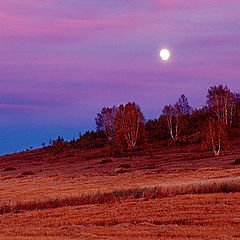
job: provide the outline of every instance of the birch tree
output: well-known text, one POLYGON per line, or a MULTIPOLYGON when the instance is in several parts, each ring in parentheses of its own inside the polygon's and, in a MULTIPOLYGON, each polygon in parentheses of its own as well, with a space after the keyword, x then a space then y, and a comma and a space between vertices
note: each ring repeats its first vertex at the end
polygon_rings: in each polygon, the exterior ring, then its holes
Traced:
POLYGON ((101 113, 98 113, 96 118, 95 119, 97 127, 97 131, 103 131, 105 134, 109 142, 111 143, 114 141, 115 133, 115 118, 117 111, 117 109, 114 105, 112 108, 106 107, 102 108, 101 113))
POLYGON ((232 124, 234 114, 236 110, 237 95, 231 92, 227 86, 220 85, 218 86, 214 86, 209 88, 207 98, 207 103, 208 111, 211 117, 206 121, 207 128, 204 135, 205 135, 202 145, 203 147, 207 147, 211 146, 211 148, 216 156, 220 154, 220 151, 228 146, 228 132, 232 124))
POLYGON ((176 141, 178 137, 178 125, 179 117, 180 116, 176 115, 175 108, 171 105, 166 105, 163 110, 163 114, 166 118, 170 135, 173 140, 176 141), (175 128, 175 132, 174 130, 173 128, 175 128))
POLYGON ((163 109, 163 114, 166 118, 171 138, 175 141, 177 141, 179 137, 180 129, 180 125, 182 124, 183 116, 189 115, 191 112, 191 108, 189 104, 188 105, 188 101, 184 94, 182 94, 179 98, 177 102, 174 106, 170 105, 166 105, 163 109))
POLYGON ((219 120, 215 120, 214 118, 210 117, 207 122, 207 123, 204 135, 204 139, 202 143, 202 148, 203 150, 212 149, 213 152, 215 156, 218 156, 220 153, 220 151, 228 147, 229 143, 228 140, 227 125, 221 121, 219 120))
POLYGON ((115 130, 116 136, 116 141, 121 144, 126 143, 130 147, 135 147, 137 143, 139 135, 140 130, 142 131, 144 128, 144 118, 139 106, 133 102, 134 103, 129 103, 124 106, 122 105, 119 106, 118 109, 116 116, 115 130))
POLYGON ((221 121, 226 124, 226 125, 231 127, 236 104, 236 94, 232 93, 228 87, 226 86, 221 85, 212 87, 208 90, 207 100, 207 104, 209 109, 217 120, 221 121))

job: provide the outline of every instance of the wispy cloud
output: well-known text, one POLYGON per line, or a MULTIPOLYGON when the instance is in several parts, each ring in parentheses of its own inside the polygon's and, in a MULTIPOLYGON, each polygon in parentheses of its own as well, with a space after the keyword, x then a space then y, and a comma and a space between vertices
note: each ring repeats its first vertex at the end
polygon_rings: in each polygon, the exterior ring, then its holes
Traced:
POLYGON ((17 110, 21 111, 24 110, 33 110, 37 107, 33 105, 28 105, 12 104, 1 104, 0 102, 0 109, 4 109, 17 110))

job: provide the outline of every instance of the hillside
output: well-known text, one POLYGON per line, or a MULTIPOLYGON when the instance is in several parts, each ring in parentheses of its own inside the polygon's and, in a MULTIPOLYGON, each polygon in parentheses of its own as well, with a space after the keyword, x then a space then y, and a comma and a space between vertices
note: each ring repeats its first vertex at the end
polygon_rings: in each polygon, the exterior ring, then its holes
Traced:
POLYGON ((56 154, 51 154, 40 149, 2 156, 0 158, 1 165, 0 174, 0 200, 2 212, 0 216, 0 239, 120 239, 239 239, 240 218, 239 200, 240 172, 239 165, 233 164, 236 159, 240 159, 239 139, 235 139, 228 150, 218 157, 214 157, 211 152, 202 152, 198 145, 180 145, 155 149, 141 150, 130 152, 121 157, 101 157, 102 149, 85 150, 75 149, 56 154), (116 193, 120 196, 113 199, 108 198, 116 193), (84 201, 88 196, 92 196, 92 200, 84 201), (45 204, 51 200, 56 205, 45 204), (134 193, 138 191, 139 197, 134 193), (227 185, 231 188, 222 187, 227 185), (69 204, 65 204, 67 199, 69 204), (213 189, 215 185, 219 186, 213 189))

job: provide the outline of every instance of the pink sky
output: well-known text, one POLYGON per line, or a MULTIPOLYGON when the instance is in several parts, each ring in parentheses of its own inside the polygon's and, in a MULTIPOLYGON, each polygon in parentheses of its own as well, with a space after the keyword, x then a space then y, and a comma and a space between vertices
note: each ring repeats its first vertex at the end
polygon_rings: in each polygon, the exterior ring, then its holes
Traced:
POLYGON ((129 1, 69 0, 1 0, 0 5, 0 139, 0 154, 17 150, 33 145, 39 146, 42 141, 46 141, 59 135, 70 138, 77 137, 80 131, 95 129, 94 118, 102 107, 135 101, 140 105, 146 118, 158 118, 164 105, 174 103, 180 94, 184 93, 193 107, 199 107, 205 104, 207 91, 210 86, 226 83, 232 91, 239 91, 240 61, 240 4, 239 0, 204 0, 200 1, 178 0, 133 0, 129 1), (159 50, 164 47, 169 48, 173 57, 164 64, 159 58, 159 50))

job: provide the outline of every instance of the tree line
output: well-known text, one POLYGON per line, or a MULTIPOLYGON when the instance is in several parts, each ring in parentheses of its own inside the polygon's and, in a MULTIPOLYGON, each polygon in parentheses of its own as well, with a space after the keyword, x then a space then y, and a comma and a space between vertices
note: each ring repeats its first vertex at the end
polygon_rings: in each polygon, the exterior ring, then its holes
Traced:
POLYGON ((186 96, 182 94, 173 105, 165 105, 162 110, 158 119, 152 119, 146 120, 139 105, 134 102, 129 102, 123 105, 108 107, 103 107, 97 115, 95 119, 96 123, 96 131, 87 132, 79 137, 79 139, 66 142, 62 138, 52 141, 51 147, 57 149, 61 149, 65 146, 70 147, 90 148, 101 147, 105 147, 105 151, 110 154, 121 153, 126 149, 145 148, 150 145, 156 147, 164 145, 166 146, 174 144, 182 143, 186 144, 197 143, 201 144, 202 150, 211 150, 215 155, 219 155, 221 151, 228 147, 233 137, 238 134, 240 115, 240 95, 231 91, 227 86, 220 85, 209 87, 205 105, 197 110, 191 107, 186 96))
POLYGON ((219 155, 221 150, 227 149, 234 132, 233 129, 238 129, 239 125, 240 101, 239 94, 231 92, 227 86, 220 85, 211 87, 208 90, 206 105, 198 109, 193 109, 189 104, 187 97, 183 94, 179 97, 174 105, 165 105, 158 119, 151 119, 146 121, 141 111, 140 106, 133 102, 125 105, 109 107, 103 107, 100 113, 98 113, 96 118, 97 132, 103 132, 107 139, 108 145, 121 145, 129 148, 133 148, 138 144, 148 143, 156 145, 160 144, 167 145, 177 143, 201 143, 202 149, 207 150, 211 149, 215 155, 219 155))

